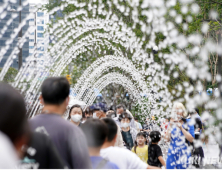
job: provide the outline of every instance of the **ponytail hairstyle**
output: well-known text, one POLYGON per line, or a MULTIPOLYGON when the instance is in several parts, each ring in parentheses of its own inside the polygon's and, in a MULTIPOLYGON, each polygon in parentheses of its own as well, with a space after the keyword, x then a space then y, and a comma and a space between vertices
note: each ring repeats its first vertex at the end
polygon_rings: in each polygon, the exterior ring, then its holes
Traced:
MULTIPOLYGON (((140 136, 143 136, 146 140, 146 134, 143 132, 139 132, 136 137, 136 138, 140 136)), ((136 149, 138 145, 136 140, 135 139, 134 146, 134 151, 136 154, 136 149)))

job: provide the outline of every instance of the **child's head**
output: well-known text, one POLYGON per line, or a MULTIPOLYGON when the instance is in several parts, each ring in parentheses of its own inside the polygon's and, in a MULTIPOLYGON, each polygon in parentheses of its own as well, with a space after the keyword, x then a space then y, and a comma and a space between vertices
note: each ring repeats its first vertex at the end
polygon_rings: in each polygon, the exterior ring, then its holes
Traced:
POLYGON ((161 137, 161 133, 158 131, 152 131, 150 134, 151 142, 154 143, 158 143, 160 141, 161 137))
POLYGON ((96 148, 100 149, 104 143, 107 137, 108 131, 107 125, 101 120, 97 119, 88 119, 81 127, 81 128, 85 134, 87 140, 88 146, 88 147, 92 148, 96 148))
POLYGON ((136 137, 136 139, 137 145, 141 145, 145 144, 146 140, 146 134, 142 132, 139 132, 136 137))

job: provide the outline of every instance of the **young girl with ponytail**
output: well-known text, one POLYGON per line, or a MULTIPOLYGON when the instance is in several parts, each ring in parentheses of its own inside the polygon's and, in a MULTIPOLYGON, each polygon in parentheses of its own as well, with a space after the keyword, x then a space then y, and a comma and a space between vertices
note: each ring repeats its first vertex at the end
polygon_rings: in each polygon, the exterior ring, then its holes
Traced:
POLYGON ((147 163, 148 157, 148 145, 146 145, 146 134, 142 132, 139 132, 136 137, 135 144, 131 151, 135 153, 143 162, 147 163))

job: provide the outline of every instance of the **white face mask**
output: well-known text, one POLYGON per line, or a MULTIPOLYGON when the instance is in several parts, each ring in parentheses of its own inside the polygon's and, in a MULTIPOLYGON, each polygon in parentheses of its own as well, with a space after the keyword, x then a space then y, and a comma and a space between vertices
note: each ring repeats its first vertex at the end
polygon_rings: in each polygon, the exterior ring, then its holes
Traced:
POLYGON ((78 114, 74 114, 76 115, 71 115, 71 119, 75 122, 77 123, 78 121, 79 123, 82 118, 82 116, 78 114))
POLYGON ((121 123, 121 127, 126 128, 130 126, 130 124, 128 123, 121 123))
POLYGON ((93 118, 95 119, 99 119, 99 116, 98 118, 95 112, 93 114, 93 118))

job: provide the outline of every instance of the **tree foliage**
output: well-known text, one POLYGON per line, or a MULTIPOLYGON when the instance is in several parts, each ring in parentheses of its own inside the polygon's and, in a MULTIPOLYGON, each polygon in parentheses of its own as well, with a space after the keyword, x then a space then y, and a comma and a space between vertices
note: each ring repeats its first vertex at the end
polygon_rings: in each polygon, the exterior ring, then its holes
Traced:
MULTIPOLYGON (((18 72, 18 70, 12 67, 10 67, 7 72, 3 80, 3 82, 11 83, 14 82, 14 78, 15 78, 18 72)), ((3 68, 0 68, 0 73, 2 69, 3 68)))

